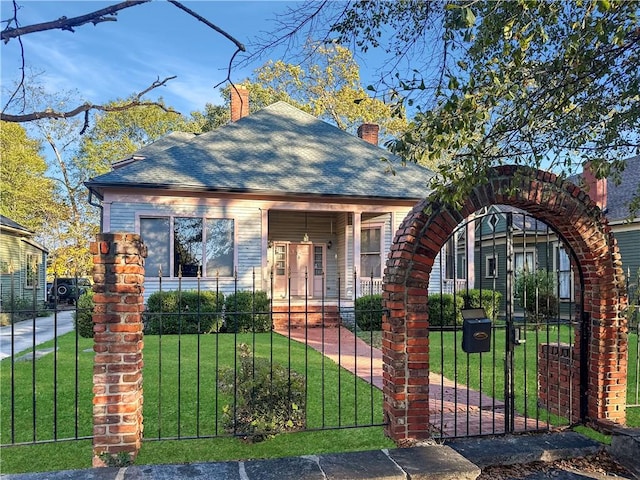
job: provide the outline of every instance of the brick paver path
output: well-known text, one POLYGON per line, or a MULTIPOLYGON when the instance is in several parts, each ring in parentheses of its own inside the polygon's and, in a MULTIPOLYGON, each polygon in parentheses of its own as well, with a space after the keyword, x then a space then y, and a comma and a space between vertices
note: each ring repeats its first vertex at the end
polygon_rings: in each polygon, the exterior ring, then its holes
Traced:
MULTIPOLYGON (((457 437, 505 433, 505 424, 504 403, 431 372, 429 377, 430 411, 430 422, 434 429, 434 436, 457 437)), ((382 389, 382 352, 366 343, 344 327, 336 328, 300 328, 276 328, 277 332, 309 346, 366 381, 382 389)), ((534 419, 516 415, 514 422, 516 431, 543 429, 547 425, 534 419)))

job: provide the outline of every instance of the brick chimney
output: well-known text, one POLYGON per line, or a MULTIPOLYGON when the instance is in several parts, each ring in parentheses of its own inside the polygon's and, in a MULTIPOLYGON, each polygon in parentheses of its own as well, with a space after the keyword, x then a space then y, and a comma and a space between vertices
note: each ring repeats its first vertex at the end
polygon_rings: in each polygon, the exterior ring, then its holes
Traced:
POLYGON ((249 113, 249 91, 244 85, 231 85, 230 93, 231 121, 234 122, 248 115, 249 113))
POLYGON ((377 124, 365 123, 358 127, 357 133, 358 137, 364 140, 369 143, 378 146, 378 141, 379 127, 377 124))
POLYGON ((601 210, 605 210, 607 206, 607 179, 605 178, 598 179, 594 173, 592 167, 591 162, 586 162, 583 167, 583 178, 584 188, 587 192, 591 200, 597 204, 601 210))

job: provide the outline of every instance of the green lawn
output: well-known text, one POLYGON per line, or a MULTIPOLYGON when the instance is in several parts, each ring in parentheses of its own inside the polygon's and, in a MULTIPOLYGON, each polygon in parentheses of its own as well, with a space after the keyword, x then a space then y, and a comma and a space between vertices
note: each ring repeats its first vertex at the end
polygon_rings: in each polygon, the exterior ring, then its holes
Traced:
MULTIPOLYGON (((220 416, 225 405, 233 405, 233 399, 216 393, 216 377, 223 368, 234 366, 234 344, 248 343, 257 356, 270 359, 307 376, 307 430, 331 429, 283 435, 253 446, 234 438, 214 438, 181 442, 146 441, 137 463, 152 463, 193 460, 219 460, 305 454, 323 451, 345 451, 390 446, 390 442, 383 436, 381 427, 357 428, 382 422, 382 393, 310 348, 279 335, 265 334, 239 334, 164 336, 146 336, 144 354, 144 439, 226 436, 220 416), (346 430, 333 430, 337 427, 351 427, 346 430)), ((57 355, 49 354, 34 361, 16 362, 12 368, 16 395, 11 399, 11 362, 1 361, 0 412, 2 444, 71 438, 77 433, 80 437, 92 435, 92 340, 79 338, 77 346, 74 332, 59 338, 57 355), (77 409, 78 423, 74 420, 77 409)), ((88 467, 91 459, 90 441, 72 441, 53 444, 33 445, 2 448, 0 471, 11 472, 88 467)), ((53 341, 37 348, 52 348, 53 341)))
MULTIPOLYGON (((245 343, 251 345, 256 356, 270 359, 304 375, 307 379, 307 429, 382 424, 381 392, 310 348, 277 334, 253 334, 190 335, 146 336, 144 351, 144 408, 145 438, 165 438, 225 435, 221 422, 222 409, 226 405, 233 407, 233 399, 217 393, 216 382, 220 370, 234 366, 234 344, 245 343)), ((77 433, 80 437, 92 435, 92 340, 80 338, 76 349, 74 333, 59 337, 57 356, 51 353, 33 362, 27 361, 14 363, 13 379, 15 383, 14 414, 12 420, 11 377, 11 364, 6 360, 2 362, 1 387, 1 409, 2 429, 0 437, 3 444, 71 438, 77 433), (12 421, 14 425, 15 437, 11 439, 12 421), (77 407, 78 422, 73 421, 77 407), (78 359, 77 375, 75 364, 76 355, 78 359)), ((52 348, 51 341, 38 349, 52 348)))
MULTIPOLYGON (((499 399, 503 398, 504 380, 503 362, 504 354, 504 330, 498 330, 498 334, 493 336, 492 352, 467 356, 461 349, 462 333, 432 331, 430 333, 430 365, 433 371, 440 373, 451 379, 457 378, 460 383, 468 382, 475 388, 480 388, 480 372, 482 372, 482 391, 499 399), (469 376, 467 381, 467 366, 469 366, 469 376), (457 352, 457 364, 454 353, 457 352)), ((568 326, 564 326, 559 329, 555 327, 545 330, 523 330, 526 342, 514 350, 515 364, 514 372, 516 391, 516 407, 519 412, 526 412, 529 416, 542 415, 541 420, 547 420, 546 412, 537 408, 537 380, 535 374, 537 350, 535 344, 544 342, 551 343, 574 341, 568 326), (524 388, 526 384, 527 403, 525 403, 524 388)), ((633 333, 629 335, 629 363, 627 389, 629 404, 640 404, 640 393, 637 389, 638 373, 637 367, 638 335, 633 333)), ((381 344, 381 332, 377 331, 371 332, 359 331, 358 336, 368 343, 380 348, 381 344)), ((627 425, 640 428, 640 407, 627 407, 627 425)), ((562 420, 557 418, 550 419, 556 421, 562 420)))
MULTIPOLYGON (((214 396, 216 371, 233 361, 233 340, 254 345, 257 355, 271 357, 271 334, 245 335, 209 335, 200 337, 200 347, 195 336, 175 337, 145 336, 145 441, 136 463, 141 464, 262 458, 391 447, 393 442, 384 437, 381 427, 330 429, 336 426, 364 425, 381 420, 381 393, 315 352, 278 335, 273 335, 273 356, 279 362, 309 376, 307 425, 309 429, 330 428, 326 430, 284 434, 257 444, 250 444, 233 437, 172 441, 150 441, 159 437, 183 437, 216 435, 224 435, 219 418, 223 406, 232 399, 214 396), (180 429, 178 433, 178 410, 180 410, 180 429), (162 370, 158 365, 162 356, 162 370), (200 376, 199 397, 197 385, 200 376)), ((14 401, 15 442, 32 442, 35 424, 35 441, 73 437, 77 428, 78 436, 91 435, 92 340, 79 338, 77 348, 75 336, 72 332, 58 339, 57 369, 54 369, 54 355, 50 354, 34 362, 17 362, 14 367, 15 396, 14 401), (76 399, 79 422, 75 423, 76 399), (33 414, 34 397, 36 404, 35 422, 33 414), (36 380, 34 391, 32 382, 34 370, 36 380), (75 357, 79 360, 76 374, 75 357), (57 407, 54 414, 54 397, 57 407)), ((7 473, 82 468, 90 467, 92 453, 91 440, 4 447, 0 453, 0 472, 7 473)), ((570 333, 567 327, 545 331, 526 331, 527 342, 516 349, 516 406, 519 411, 535 412, 535 376, 531 372, 535 365, 535 344, 544 341, 568 340, 570 333), (525 383, 529 394, 526 403, 521 396, 525 383)), ((453 354, 461 342, 460 334, 432 332, 430 337, 431 368, 453 378, 479 387, 479 365, 480 355, 469 355, 469 375, 467 379, 467 355, 459 352, 457 366, 453 354)), ((0 437, 3 443, 11 443, 11 363, 5 360, 0 363, 0 437)), ((496 369, 491 368, 493 352, 482 354, 483 391, 502 393, 502 356, 504 345, 495 335, 496 369)), ((629 402, 634 394, 637 335, 630 335, 630 355, 629 402)), ((629 426, 640 426, 640 408, 627 408, 629 426)), ((361 337, 368 341, 379 339, 379 333, 362 332, 361 337)), ((38 348, 53 347, 53 341, 38 348)))

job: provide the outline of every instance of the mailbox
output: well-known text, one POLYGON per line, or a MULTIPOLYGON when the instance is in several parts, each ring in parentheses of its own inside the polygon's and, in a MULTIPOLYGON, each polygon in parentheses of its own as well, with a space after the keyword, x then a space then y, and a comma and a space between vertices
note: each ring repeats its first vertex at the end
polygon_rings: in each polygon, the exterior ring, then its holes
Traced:
POLYGON ((487 318, 483 307, 476 309, 470 309, 462 310, 463 322, 463 331, 462 348, 465 353, 474 353, 489 352, 491 348, 491 336, 492 324, 491 320, 487 318))

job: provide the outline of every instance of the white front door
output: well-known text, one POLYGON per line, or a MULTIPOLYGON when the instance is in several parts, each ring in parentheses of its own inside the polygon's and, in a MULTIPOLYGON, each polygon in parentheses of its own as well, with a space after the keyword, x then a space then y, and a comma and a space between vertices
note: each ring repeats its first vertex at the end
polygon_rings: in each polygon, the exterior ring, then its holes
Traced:
POLYGON ((313 291, 310 287, 313 273, 312 266, 312 243, 303 243, 301 244, 289 244, 289 264, 291 277, 290 286, 290 292, 291 296, 312 296, 313 291))

